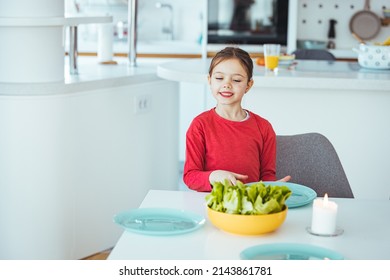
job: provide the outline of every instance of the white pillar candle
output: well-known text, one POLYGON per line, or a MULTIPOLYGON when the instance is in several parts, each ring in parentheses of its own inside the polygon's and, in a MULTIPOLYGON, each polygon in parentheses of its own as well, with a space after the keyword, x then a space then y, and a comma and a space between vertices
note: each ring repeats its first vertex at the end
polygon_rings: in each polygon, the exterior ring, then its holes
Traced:
POLYGON ((329 201, 326 193, 323 199, 318 198, 313 201, 313 208, 312 217, 311 232, 318 234, 328 235, 335 234, 336 230, 337 210, 338 206, 335 202, 329 201))

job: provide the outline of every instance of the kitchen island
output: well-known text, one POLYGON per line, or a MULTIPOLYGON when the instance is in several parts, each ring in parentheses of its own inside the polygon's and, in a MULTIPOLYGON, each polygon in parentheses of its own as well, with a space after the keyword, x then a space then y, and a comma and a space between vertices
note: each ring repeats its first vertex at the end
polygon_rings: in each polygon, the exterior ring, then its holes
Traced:
MULTIPOLYGON (((178 172, 177 152, 178 108, 178 92, 177 83, 156 77, 156 66, 161 60, 140 59, 137 67, 129 67, 126 59, 115 58, 117 65, 104 65, 97 63, 96 57, 80 57, 79 75, 65 75, 63 82, 41 83, 0 83, 0 259, 79 259, 112 247, 122 232, 112 221, 114 214, 131 207, 138 207, 150 188, 176 189, 178 172)), ((65 66, 65 74, 70 72, 65 66)))
MULTIPOLYGON (((303 61, 291 66, 280 66, 277 75, 265 72, 264 67, 255 65, 254 72, 254 87, 245 95, 243 103, 244 107, 266 118, 272 123, 277 134, 286 135, 310 132, 318 132, 324 134, 334 145, 343 165, 356 198, 384 199, 388 200, 390 196, 390 189, 387 184, 380 181, 390 168, 390 129, 388 125, 390 114, 388 107, 390 103, 390 70, 376 70, 364 69, 354 62, 303 61)), ((157 74, 162 78, 180 83, 181 87, 196 88, 196 92, 182 91, 180 99, 185 99, 187 94, 192 99, 188 106, 193 116, 216 105, 206 85, 206 79, 210 60, 196 59, 190 59, 183 61, 168 62, 158 66, 157 74), (202 101, 196 103, 195 98, 202 101)), ((187 123, 182 124, 182 135, 188 126, 191 118, 187 118, 187 123)), ((181 107, 182 112, 187 111, 181 107)))

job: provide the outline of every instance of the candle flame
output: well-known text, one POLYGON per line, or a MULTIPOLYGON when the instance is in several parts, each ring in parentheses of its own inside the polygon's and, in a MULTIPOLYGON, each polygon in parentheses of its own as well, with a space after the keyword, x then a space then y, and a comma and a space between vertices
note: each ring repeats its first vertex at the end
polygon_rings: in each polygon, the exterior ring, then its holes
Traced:
POLYGON ((328 197, 327 193, 325 193, 323 201, 325 207, 326 206, 328 205, 328 197))

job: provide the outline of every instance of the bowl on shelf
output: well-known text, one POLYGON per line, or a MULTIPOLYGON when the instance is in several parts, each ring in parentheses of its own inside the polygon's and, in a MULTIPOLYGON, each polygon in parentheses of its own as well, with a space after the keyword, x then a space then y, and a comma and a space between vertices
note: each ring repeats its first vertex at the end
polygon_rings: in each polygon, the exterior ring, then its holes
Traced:
POLYGON ((281 54, 279 57, 279 64, 282 65, 289 65, 294 62, 295 58, 295 54, 281 54))
POLYGON ((272 232, 278 229, 284 222, 286 218, 288 210, 286 205, 284 209, 280 212, 268 214, 260 215, 254 215, 232 214, 216 211, 207 206, 207 212, 208 218, 213 225, 218 228, 226 232, 241 235, 259 235, 272 232))
POLYGON ((300 49, 327 49, 327 43, 326 41, 312 40, 297 40, 297 48, 300 49))

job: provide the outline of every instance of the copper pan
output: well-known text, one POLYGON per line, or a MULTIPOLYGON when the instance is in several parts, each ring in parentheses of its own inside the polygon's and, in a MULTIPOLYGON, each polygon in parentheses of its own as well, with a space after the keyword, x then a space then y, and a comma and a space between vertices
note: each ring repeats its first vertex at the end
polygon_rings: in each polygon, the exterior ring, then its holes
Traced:
POLYGON ((366 44, 365 41, 356 34, 353 32, 352 31, 352 36, 357 40, 358 40, 360 44, 366 44))
POLYGON ((364 40, 368 40, 373 38, 379 33, 381 26, 381 21, 379 17, 375 13, 370 10, 370 0, 365 0, 364 10, 359 11, 352 16, 349 23, 349 27, 351 32, 356 34, 359 37, 364 40))

